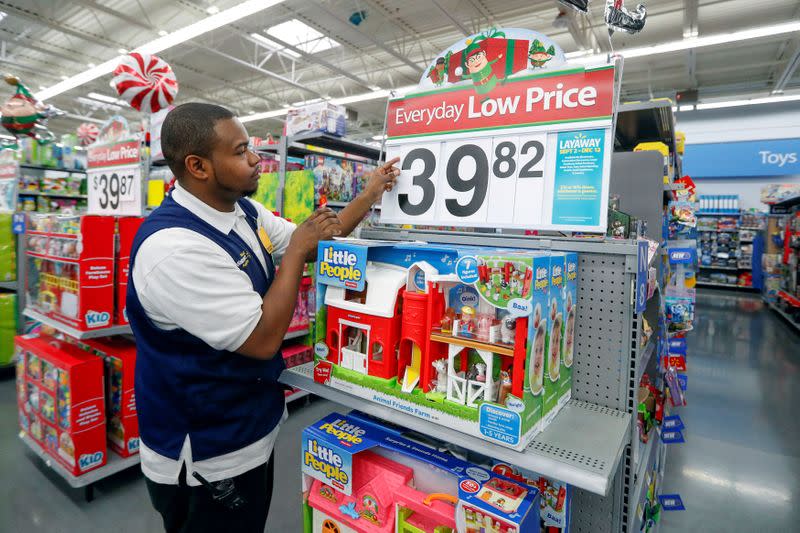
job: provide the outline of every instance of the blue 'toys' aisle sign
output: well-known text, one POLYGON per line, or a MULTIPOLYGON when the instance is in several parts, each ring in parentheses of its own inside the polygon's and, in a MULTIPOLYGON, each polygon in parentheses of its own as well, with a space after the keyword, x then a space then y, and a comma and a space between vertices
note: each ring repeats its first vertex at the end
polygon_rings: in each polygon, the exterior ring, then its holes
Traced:
POLYGON ((795 138, 721 143, 687 144, 683 161, 683 173, 698 178, 746 177, 800 175, 800 139, 795 138))

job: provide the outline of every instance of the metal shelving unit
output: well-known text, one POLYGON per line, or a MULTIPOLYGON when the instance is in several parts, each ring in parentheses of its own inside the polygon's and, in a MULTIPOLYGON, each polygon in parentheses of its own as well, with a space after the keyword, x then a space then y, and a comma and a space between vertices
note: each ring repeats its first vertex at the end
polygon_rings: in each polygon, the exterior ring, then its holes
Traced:
POLYGON ((289 332, 288 331, 284 337, 284 341, 297 338, 302 337, 308 334, 310 330, 308 329, 310 328, 305 328, 300 330, 289 332))
POLYGON ((696 285, 700 287, 712 287, 729 288, 733 288, 745 290, 758 290, 753 287, 749 286, 744 286, 736 284, 732 284, 716 282, 708 281, 697 281, 696 285))
POLYGON ((18 285, 17 281, 0 281, 0 289, 8 291, 12 291, 16 292, 17 290, 17 285, 18 285))
POLYGON ((62 172, 72 173, 87 174, 86 170, 80 169, 71 169, 55 167, 51 167, 39 165, 27 164, 21 164, 18 166, 22 169, 31 170, 57 171, 62 172))
POLYGON ((736 271, 741 270, 740 268, 736 267, 720 266, 706 265, 701 265, 700 264, 699 269, 704 270, 723 270, 736 271))
POLYGON ((98 481, 128 468, 138 465, 141 457, 137 454, 127 458, 123 458, 112 452, 107 454, 107 464, 80 476, 75 476, 56 460, 45 452, 40 445, 24 432, 20 432, 19 436, 23 443, 43 461, 49 467, 59 474, 73 488, 84 488, 86 501, 91 501, 93 497, 93 484, 98 481))
POLYGON ((313 378, 313 362, 286 370, 280 379, 286 384, 297 387, 346 406, 425 434, 445 442, 449 442, 475 452, 535 471, 603 496, 609 492, 624 449, 627 444, 630 425, 630 414, 584 402, 573 400, 557 415, 551 425, 536 437, 533 442, 526 450, 519 452, 416 417, 373 402, 366 402, 360 397, 315 382, 313 378))
POLYGON ((285 397, 285 403, 288 404, 303 398, 308 397, 311 393, 306 390, 299 390, 292 394, 285 397))
POLYGON ((784 318, 789 325, 793 327, 800 333, 800 323, 793 321, 791 317, 781 309, 774 304, 774 303, 770 301, 766 301, 769 307, 777 313, 783 318, 784 318))
POLYGON ((639 515, 639 506, 643 501, 646 494, 645 488, 647 484, 648 477, 647 472, 652 469, 654 463, 657 456, 660 445, 660 432, 655 428, 653 428, 638 466, 635 478, 635 486, 631 498, 633 508, 633 512, 630 517, 628 531, 636 532, 640 531, 641 525, 641 519, 639 515))
POLYGON ((18 196, 41 196, 63 198, 88 199, 88 195, 84 194, 66 194, 54 192, 44 191, 19 191, 18 196))
POLYGON ((30 308, 25 308, 23 312, 24 315, 56 329, 76 339, 86 339, 116 335, 128 334, 132 334, 130 326, 118 325, 86 331, 82 331, 69 326, 30 308))

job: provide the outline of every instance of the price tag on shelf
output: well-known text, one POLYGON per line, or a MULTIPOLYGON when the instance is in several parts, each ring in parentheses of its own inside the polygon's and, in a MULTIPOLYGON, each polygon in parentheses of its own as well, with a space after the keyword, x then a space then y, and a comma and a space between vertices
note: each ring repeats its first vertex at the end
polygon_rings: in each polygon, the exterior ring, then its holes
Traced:
POLYGON ((104 145, 90 147, 89 152, 89 168, 87 172, 88 214, 127 216, 140 216, 142 212, 142 180, 138 141, 123 141, 104 145))
POLYGON ((395 189, 383 195, 381 223, 605 232, 610 161, 613 144, 611 133, 614 69, 589 70, 575 69, 541 75, 513 77, 481 94, 470 84, 413 94, 389 102, 386 146, 387 158, 400 157, 401 174, 395 189))
POLYGON ((141 168, 138 164, 132 166, 103 168, 89 170, 87 175, 88 195, 88 212, 92 214, 113 215, 141 215, 141 203, 140 199, 141 183, 141 168))

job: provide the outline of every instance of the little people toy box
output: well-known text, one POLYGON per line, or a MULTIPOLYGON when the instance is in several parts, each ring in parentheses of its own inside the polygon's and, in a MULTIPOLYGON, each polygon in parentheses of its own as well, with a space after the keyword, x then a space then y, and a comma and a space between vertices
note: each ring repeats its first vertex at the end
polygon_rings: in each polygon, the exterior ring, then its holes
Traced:
POLYGON ((78 341, 80 347, 101 358, 105 364, 105 382, 107 425, 107 435, 110 446, 118 455, 126 458, 139 452, 139 431, 134 389, 134 377, 136 361, 136 344, 122 337, 107 337, 103 338, 78 341))
POLYGON ((333 413, 303 431, 302 461, 304 504, 304 533, 456 533, 535 533, 539 532, 538 490, 404 438, 378 425, 333 413))
POLYGON ((540 494, 540 524, 542 533, 568 533, 570 529, 570 511, 572 492, 572 487, 565 483, 542 476, 529 470, 523 469, 500 462, 495 461, 491 469, 493 473, 501 475, 529 486, 536 487, 540 494))
POLYGON ((549 317, 551 253, 409 243, 404 244, 348 240, 320 242, 317 267, 317 322, 314 377, 317 381, 394 409, 516 449, 523 449, 541 428, 546 384, 556 397, 558 386, 544 379, 549 317))
POLYGON ((115 219, 111 217, 87 215, 81 216, 31 215, 27 235, 27 290, 29 305, 38 311, 62 323, 82 331, 111 326, 114 310, 114 233, 115 219))
POLYGON ((103 364, 100 359, 71 344, 45 336, 24 335, 16 337, 17 357, 17 381, 19 420, 22 431, 30 436, 44 450, 74 475, 78 476, 106 464, 106 432, 103 381, 103 364))

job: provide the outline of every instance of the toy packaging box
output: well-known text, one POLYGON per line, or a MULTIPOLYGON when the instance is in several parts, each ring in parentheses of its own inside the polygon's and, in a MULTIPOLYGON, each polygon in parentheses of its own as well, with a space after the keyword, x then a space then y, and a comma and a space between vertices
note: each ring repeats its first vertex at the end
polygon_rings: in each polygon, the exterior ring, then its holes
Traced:
POLYGON ((317 131, 343 137, 346 133, 346 110, 344 106, 340 106, 327 102, 320 102, 288 110, 284 130, 284 135, 289 136, 308 131, 317 131))
POLYGON ((378 425, 333 413, 304 430, 302 440, 304 533, 356 532, 361 533, 411 533, 415 532, 448 533, 538 533, 538 490, 404 438, 378 425))
POLYGON ((14 354, 14 339, 17 329, 17 297, 15 293, 0 293, 0 366, 4 366, 10 363, 14 354))
MULTIPOLYGON (((564 319, 550 303, 551 253, 473 247, 347 240, 320 242, 317 267, 317 309, 314 377, 317 381, 403 412, 516 449, 523 449, 542 428, 543 404, 549 390, 553 400, 552 410, 558 409, 559 367, 546 379, 549 339, 553 322, 557 323, 555 362, 559 364, 564 319)), ((563 255, 558 255, 559 264, 564 265, 563 255)))
POLYGON ((508 478, 538 489, 540 494, 540 533, 568 533, 570 529, 570 510, 572 494, 572 487, 565 483, 542 476, 534 472, 501 462, 495 461, 491 469, 493 473, 502 475, 508 478))
POLYGON ((50 455, 74 475, 78 476, 107 463, 106 432, 103 380, 103 362, 98 358, 71 344, 45 336, 24 335, 16 337, 17 361, 17 386, 20 428, 50 455))
POLYGON ((118 219, 118 248, 115 258, 116 288, 115 323, 121 325, 126 325, 130 322, 128 322, 125 304, 129 274, 130 255, 135 235, 144 220, 142 217, 124 217, 118 219))
POLYGON ((102 216, 79 216, 31 215, 27 236, 27 260, 28 264, 27 293, 29 305, 40 312, 78 330, 84 331, 111 326, 114 307, 114 218, 102 216))
POLYGON ((559 404, 562 408, 571 398, 572 382, 572 368, 575 352, 575 332, 577 317, 577 291, 578 253, 571 252, 565 254, 565 293, 563 309, 564 314, 561 357, 561 371, 559 381, 559 404))
POLYGON ((120 456, 128 457, 139 452, 139 431, 134 389, 134 377, 136 361, 136 344, 122 337, 106 337, 104 338, 77 341, 79 347, 103 359, 105 368, 105 389, 107 424, 107 437, 111 448, 120 456))

